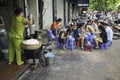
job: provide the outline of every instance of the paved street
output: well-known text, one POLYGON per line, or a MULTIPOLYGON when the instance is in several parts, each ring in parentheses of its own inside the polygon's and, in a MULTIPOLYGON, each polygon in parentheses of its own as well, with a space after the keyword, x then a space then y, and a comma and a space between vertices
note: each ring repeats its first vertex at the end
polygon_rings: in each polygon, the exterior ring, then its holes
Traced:
POLYGON ((82 50, 78 49, 73 50, 75 51, 68 50, 64 51, 56 48, 54 46, 55 50, 53 52, 56 54, 55 59, 55 64, 51 66, 47 67, 41 67, 35 70, 36 71, 31 71, 24 76, 22 80, 120 80, 120 40, 117 40, 113 42, 113 46, 111 47, 107 50, 94 50, 91 52, 86 52, 82 50))

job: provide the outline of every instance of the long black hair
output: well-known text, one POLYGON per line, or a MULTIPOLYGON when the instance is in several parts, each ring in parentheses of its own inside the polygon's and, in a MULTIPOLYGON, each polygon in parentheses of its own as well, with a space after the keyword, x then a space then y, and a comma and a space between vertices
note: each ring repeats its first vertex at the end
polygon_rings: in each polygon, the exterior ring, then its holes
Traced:
POLYGON ((55 21, 60 22, 63 20, 60 18, 59 18, 55 21))
POLYGON ((105 32, 106 31, 104 25, 100 25, 99 28, 100 31, 105 32))

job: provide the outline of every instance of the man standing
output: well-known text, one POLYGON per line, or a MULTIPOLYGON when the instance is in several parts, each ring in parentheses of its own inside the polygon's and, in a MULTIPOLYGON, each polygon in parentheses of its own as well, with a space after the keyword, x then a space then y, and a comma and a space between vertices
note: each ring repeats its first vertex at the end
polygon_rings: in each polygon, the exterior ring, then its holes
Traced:
POLYGON ((107 33, 107 36, 108 42, 112 42, 113 38, 113 33, 112 29, 108 26, 105 26, 105 29, 107 33))

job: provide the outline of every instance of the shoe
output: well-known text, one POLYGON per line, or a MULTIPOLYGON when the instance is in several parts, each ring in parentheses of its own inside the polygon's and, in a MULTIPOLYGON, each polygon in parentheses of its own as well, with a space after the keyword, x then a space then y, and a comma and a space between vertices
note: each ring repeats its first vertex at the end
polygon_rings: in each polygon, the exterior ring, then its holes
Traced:
POLYGON ((61 48, 65 51, 66 51, 66 48, 61 48))
POLYGON ((84 47, 81 47, 81 49, 84 49, 84 47))
POLYGON ((24 64, 23 60, 22 62, 18 64, 19 66, 24 64))
POLYGON ((99 47, 96 47, 96 49, 99 49, 99 47))
POLYGON ((13 63, 10 62, 7 64, 11 65, 13 63))

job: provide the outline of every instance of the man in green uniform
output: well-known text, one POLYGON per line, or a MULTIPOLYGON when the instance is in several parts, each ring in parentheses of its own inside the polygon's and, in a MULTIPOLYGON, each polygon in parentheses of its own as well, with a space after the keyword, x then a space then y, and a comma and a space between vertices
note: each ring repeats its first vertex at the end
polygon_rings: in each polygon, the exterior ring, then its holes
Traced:
POLYGON ((18 65, 22 65, 24 63, 21 58, 21 43, 23 39, 23 37, 25 25, 31 25, 32 23, 32 17, 31 15, 29 20, 28 20, 24 18, 24 13, 22 9, 23 8, 17 8, 14 13, 15 13, 15 16, 13 18, 12 23, 9 29, 8 34, 8 46, 9 60, 9 64, 11 64, 14 60, 15 54, 16 56, 16 61, 18 65))

